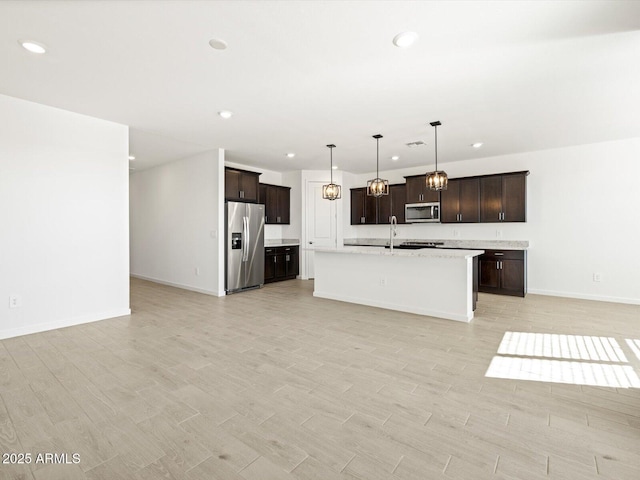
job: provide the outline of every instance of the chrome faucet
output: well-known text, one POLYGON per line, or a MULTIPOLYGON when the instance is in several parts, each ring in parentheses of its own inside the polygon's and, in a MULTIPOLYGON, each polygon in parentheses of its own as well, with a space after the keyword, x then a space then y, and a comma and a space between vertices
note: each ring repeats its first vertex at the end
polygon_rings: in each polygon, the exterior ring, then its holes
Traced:
POLYGON ((397 235, 397 219, 395 215, 392 215, 390 219, 390 242, 389 240, 390 247, 390 251, 392 254, 393 250, 394 244, 394 239, 397 235))

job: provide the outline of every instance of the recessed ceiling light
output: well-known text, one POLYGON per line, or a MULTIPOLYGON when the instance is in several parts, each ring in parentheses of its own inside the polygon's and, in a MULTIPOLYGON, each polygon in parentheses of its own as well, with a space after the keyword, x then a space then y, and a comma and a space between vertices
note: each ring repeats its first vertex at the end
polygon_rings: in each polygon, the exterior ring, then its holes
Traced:
POLYGON ((391 160, 394 161, 398 161, 400 157, 396 155, 395 155, 391 157, 391 160))
POLYGON ((29 51, 33 53, 39 54, 43 54, 46 52, 46 48, 43 44, 29 40, 19 40, 18 43, 24 48, 29 51))
POLYGON ((474 148, 479 148, 484 144, 481 142, 476 142, 478 143, 473 143, 471 146, 474 148))
POLYGON ((414 32, 403 32, 396 35, 393 39, 393 44, 398 47, 402 48, 406 48, 411 46, 418 38, 418 34, 414 32))
POLYGON ((224 119, 229 119, 234 114, 230 111, 223 110, 223 111, 218 112, 218 115, 224 119))
POLYGON ((209 41, 209 45, 213 48, 217 50, 225 50, 227 47, 227 43, 223 40, 214 38, 209 41))
POLYGON ((337 170, 338 168, 338 166, 337 165, 333 165, 332 168, 333 170, 337 170))
POLYGON ((129 155, 128 158, 131 161, 135 160, 137 158, 133 155, 129 155))
POLYGON ((295 157, 295 153, 288 153, 285 155, 289 158, 293 158, 295 157))

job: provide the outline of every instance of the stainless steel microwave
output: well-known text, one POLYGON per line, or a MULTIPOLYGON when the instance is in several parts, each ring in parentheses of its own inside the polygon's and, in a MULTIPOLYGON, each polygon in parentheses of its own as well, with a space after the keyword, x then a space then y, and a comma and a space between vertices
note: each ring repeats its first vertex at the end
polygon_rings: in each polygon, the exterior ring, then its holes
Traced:
POLYGON ((423 203, 405 204, 405 223, 417 223, 440 222, 440 202, 431 202, 427 203, 423 203))

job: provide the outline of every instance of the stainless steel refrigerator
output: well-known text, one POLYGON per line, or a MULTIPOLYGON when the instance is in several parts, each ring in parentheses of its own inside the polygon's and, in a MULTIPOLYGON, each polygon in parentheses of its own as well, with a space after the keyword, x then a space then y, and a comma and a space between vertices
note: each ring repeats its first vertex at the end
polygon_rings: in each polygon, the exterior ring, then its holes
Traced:
POLYGON ((226 293, 232 293, 247 289, 259 287, 264 284, 264 243, 265 207, 261 204, 257 204, 234 202, 226 202, 226 293))

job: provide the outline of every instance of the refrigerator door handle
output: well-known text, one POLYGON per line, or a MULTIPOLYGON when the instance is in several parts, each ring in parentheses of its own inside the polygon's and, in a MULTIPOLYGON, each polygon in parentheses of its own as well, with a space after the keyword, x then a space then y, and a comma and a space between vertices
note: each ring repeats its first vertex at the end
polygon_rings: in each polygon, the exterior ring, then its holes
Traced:
POLYGON ((245 262, 248 261, 249 251, 250 238, 249 217, 245 216, 246 217, 243 217, 244 226, 245 230, 244 235, 245 236, 244 243, 243 261, 245 262))

